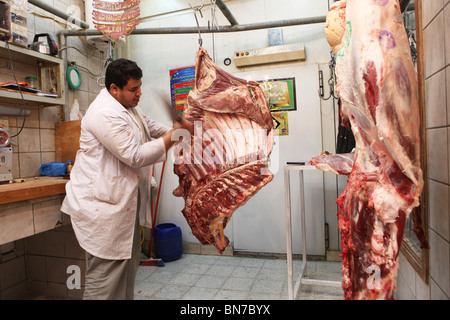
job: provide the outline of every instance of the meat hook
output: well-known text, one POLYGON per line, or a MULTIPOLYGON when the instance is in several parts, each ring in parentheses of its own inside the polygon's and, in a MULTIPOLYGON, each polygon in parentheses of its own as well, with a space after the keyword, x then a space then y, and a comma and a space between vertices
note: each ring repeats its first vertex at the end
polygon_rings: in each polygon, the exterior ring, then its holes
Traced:
POLYGON ((324 94, 323 75, 323 71, 321 70, 319 70, 319 88, 318 93, 321 99, 327 101, 325 100, 329 100, 332 96, 334 99, 338 99, 339 98, 334 95, 334 83, 333 76, 328 80, 328 84, 330 88, 330 92, 328 97, 326 98, 324 98, 324 94))
POLYGON ((204 0, 202 0, 202 3, 200 7, 192 7, 191 4, 188 3, 191 8, 193 11, 196 22, 198 28, 199 38, 198 43, 199 41, 199 46, 202 47, 202 43, 203 43, 201 36, 199 21, 198 22, 197 14, 195 13, 199 12, 200 15, 203 19, 202 10, 204 6, 204 0))
POLYGON ((335 85, 335 80, 336 76, 335 75, 335 71, 336 59, 334 54, 332 50, 331 52, 331 59, 329 63, 330 73, 331 73, 330 77, 328 81, 328 84, 330 88, 330 92, 328 97, 324 99, 324 94, 323 75, 323 71, 319 69, 319 95, 322 100, 329 100, 332 96, 335 100, 336 99, 340 98, 336 96, 335 93, 334 89, 335 85))
POLYGON ((210 23, 209 19, 208 21, 208 29, 212 30, 212 29, 216 28, 217 30, 217 22, 215 12, 216 4, 216 0, 210 0, 211 2, 211 26, 210 23))

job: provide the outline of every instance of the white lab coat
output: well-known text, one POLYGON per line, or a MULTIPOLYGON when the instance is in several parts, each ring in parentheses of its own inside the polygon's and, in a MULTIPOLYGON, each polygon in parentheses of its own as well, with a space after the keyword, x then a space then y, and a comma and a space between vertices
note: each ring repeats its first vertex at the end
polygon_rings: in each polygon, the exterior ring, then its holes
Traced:
POLYGON ((71 173, 70 180, 66 186, 66 196, 62 204, 61 211, 70 215, 73 229, 81 247, 91 254, 100 258, 118 260, 131 258, 131 253, 136 215, 139 183, 141 188, 140 225, 149 226, 151 222, 150 207, 151 166, 166 159, 165 145, 161 136, 171 128, 149 119, 136 107, 145 127, 146 134, 157 139, 142 144, 142 133, 134 116, 130 113, 104 88, 92 103, 82 120, 81 127, 80 148, 77 153, 71 173))

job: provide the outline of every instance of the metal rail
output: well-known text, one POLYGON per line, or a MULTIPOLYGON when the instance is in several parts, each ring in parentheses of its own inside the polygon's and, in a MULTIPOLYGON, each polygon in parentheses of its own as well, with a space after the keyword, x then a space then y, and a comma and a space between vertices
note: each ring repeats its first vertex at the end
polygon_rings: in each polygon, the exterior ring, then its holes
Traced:
POLYGON ((218 8, 219 8, 230 23, 232 26, 237 25, 239 24, 229 9, 223 1, 224 0, 216 0, 216 4, 218 8))
MULTIPOLYGON (((317 17, 313 17, 294 19, 273 21, 260 23, 246 24, 240 24, 232 26, 218 26, 217 28, 211 29, 207 27, 189 27, 155 28, 139 28, 132 31, 130 35, 137 35, 180 34, 195 34, 199 32, 204 33, 217 33, 234 32, 249 31, 263 29, 282 27, 311 24, 320 23, 325 23, 326 19, 326 16, 319 16, 317 17)), ((88 30, 62 30, 57 33, 65 37, 72 36, 90 36, 101 35, 103 34, 95 29, 90 29, 88 30)))

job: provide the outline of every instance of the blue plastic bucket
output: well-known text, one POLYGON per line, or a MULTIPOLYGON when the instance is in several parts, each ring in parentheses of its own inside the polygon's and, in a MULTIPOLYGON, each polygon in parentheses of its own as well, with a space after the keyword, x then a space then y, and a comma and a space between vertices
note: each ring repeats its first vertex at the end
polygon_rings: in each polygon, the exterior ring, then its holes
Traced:
POLYGON ((176 260, 180 258, 182 254, 182 235, 180 227, 179 227, 172 223, 164 223, 156 226, 154 232, 155 249, 155 253, 156 257, 160 258, 166 262, 172 261, 176 260))

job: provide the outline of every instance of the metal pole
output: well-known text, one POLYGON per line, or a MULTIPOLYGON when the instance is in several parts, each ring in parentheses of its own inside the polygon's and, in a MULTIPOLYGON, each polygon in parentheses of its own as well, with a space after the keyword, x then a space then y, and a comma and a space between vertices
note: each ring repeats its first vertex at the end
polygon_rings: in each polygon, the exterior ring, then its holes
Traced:
MULTIPOLYGON (((66 121, 70 120, 70 108, 69 93, 69 89, 68 82, 64 80, 65 92, 65 97, 64 116, 64 120, 66 121)), ((67 51, 65 50, 61 50, 63 51, 60 51, 61 58, 63 61, 63 66, 64 70, 63 74, 65 75, 67 68, 67 51)), ((58 34, 59 42, 61 47, 65 47, 67 44, 67 38, 60 34, 58 34)))
POLYGON ((230 23, 232 26, 237 25, 239 24, 232 14, 228 7, 226 5, 223 1, 224 0, 216 0, 216 4, 219 8, 230 23))
POLYGON ((284 180, 285 202, 285 210, 286 230, 287 252, 288 281, 288 296, 289 300, 294 300, 293 277, 292 254, 292 236, 291 215, 290 192, 290 184, 289 169, 285 165, 284 170, 284 180))
POLYGON ((302 284, 329 286, 340 287, 342 282, 338 281, 313 279, 305 279, 304 277, 307 273, 307 256, 306 233, 306 219, 304 189, 304 170, 318 170, 313 166, 298 165, 300 166, 285 166, 284 169, 285 196, 287 240, 287 250, 288 272, 288 295, 290 300, 292 300, 298 296, 298 293, 302 284), (292 262, 292 230, 291 215, 290 192, 289 170, 299 170, 300 188, 301 229, 302 237, 302 246, 303 250, 302 255, 302 263, 300 272, 294 287, 293 285, 292 262))
POLYGON ((84 29, 88 29, 89 28, 89 24, 88 24, 84 21, 77 19, 65 12, 56 8, 52 5, 40 0, 28 0, 29 3, 34 5, 40 8, 61 18, 67 20, 84 29))
MULTIPOLYGON (((297 19, 283 20, 259 23, 229 26, 218 26, 217 28, 211 29, 207 27, 184 27, 162 28, 148 28, 136 29, 130 33, 132 35, 140 35, 163 34, 196 34, 200 31, 202 33, 215 33, 234 32, 249 31, 263 29, 301 25, 319 23, 325 23, 326 19, 326 16, 320 16, 316 17, 313 17, 297 19)), ((87 36, 102 35, 102 33, 94 29, 87 30, 62 30, 57 33, 67 36, 87 36)))
POLYGON ((307 270, 306 267, 307 256, 306 235, 306 217, 305 210, 304 189, 304 175, 303 170, 299 170, 300 188, 301 209, 302 239, 302 243, 303 251, 302 256, 304 267, 303 275, 306 275, 307 270))

